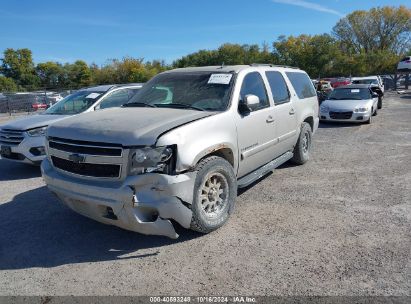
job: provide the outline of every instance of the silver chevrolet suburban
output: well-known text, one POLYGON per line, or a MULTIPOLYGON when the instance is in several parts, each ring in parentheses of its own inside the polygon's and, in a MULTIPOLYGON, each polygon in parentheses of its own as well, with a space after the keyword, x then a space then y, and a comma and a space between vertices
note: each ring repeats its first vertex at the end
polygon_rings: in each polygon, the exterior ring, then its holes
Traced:
POLYGON ((75 116, 53 124, 47 130, 46 148, 48 157, 42 163, 42 175, 50 190, 58 196, 64 203, 77 212, 98 221, 145 234, 163 235, 173 238, 178 238, 172 220, 184 227, 207 233, 221 227, 233 212, 238 188, 247 186, 288 160, 301 165, 309 160, 311 149, 312 135, 318 127, 318 102, 315 89, 307 74, 298 68, 254 64, 245 66, 218 66, 178 69, 165 72, 153 77, 123 108, 107 109, 75 116))

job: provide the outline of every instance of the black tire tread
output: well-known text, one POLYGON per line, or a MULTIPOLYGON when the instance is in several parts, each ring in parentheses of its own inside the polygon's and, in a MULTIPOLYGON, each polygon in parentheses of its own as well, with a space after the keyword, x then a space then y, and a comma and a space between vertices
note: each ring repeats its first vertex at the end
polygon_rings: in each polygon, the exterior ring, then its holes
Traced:
MULTIPOLYGON (((193 230, 202 233, 208 233, 215 230, 220 227, 225 223, 223 221, 220 226, 213 228, 215 229, 210 229, 202 224, 200 220, 195 212, 193 212, 190 227, 193 230)), ((222 160, 226 162, 231 166, 231 164, 223 158, 216 156, 213 155, 205 158, 200 161, 197 165, 195 169, 195 171, 199 171, 203 169, 209 163, 213 161, 222 160)))
POLYGON ((307 122, 303 122, 301 126, 301 129, 299 137, 296 145, 294 148, 294 154, 291 160, 294 163, 300 165, 304 164, 306 162, 303 158, 302 154, 300 152, 300 146, 301 136, 306 128, 309 128, 310 132, 311 130, 312 132, 311 127, 307 122))

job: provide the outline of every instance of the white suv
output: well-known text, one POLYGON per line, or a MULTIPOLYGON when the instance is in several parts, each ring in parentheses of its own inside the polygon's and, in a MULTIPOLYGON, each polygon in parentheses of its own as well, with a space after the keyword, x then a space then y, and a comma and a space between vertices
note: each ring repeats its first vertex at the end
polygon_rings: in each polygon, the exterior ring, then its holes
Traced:
POLYGON ((301 164, 309 160, 311 149, 312 135, 318 128, 318 100, 314 86, 305 72, 296 68, 261 65, 245 66, 218 66, 180 69, 168 71, 155 76, 124 107, 79 115, 53 124, 47 131, 47 158, 41 165, 43 178, 51 191, 73 210, 98 221, 145 234, 165 235, 173 238, 177 237, 171 220, 178 222, 181 226, 205 233, 212 231, 222 226, 233 212, 238 187, 245 187, 288 160, 301 164))
POLYGON ((120 106, 127 102, 142 86, 142 84, 128 84, 126 85, 106 85, 81 89, 61 100, 41 114, 27 116, 21 119, 17 119, 0 126, 0 155, 3 159, 32 164, 39 164, 46 157, 45 152, 45 134, 46 130, 50 124, 80 113, 91 112, 100 109, 120 106))

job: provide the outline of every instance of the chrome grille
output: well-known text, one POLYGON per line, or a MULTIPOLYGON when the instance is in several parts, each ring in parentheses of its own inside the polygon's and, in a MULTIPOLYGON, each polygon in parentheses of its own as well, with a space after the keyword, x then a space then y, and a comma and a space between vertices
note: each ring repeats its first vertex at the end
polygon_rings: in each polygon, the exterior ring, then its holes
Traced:
POLYGON ((47 141, 48 153, 53 166, 57 169, 77 176, 89 178, 102 179, 118 179, 122 177, 123 169, 126 165, 127 157, 123 157, 123 148, 117 144, 101 143, 81 141, 51 137, 47 141))
POLYGON ((19 130, 5 129, 0 129, 0 144, 4 144, 11 145, 15 146, 20 144, 24 139, 24 131, 19 130))

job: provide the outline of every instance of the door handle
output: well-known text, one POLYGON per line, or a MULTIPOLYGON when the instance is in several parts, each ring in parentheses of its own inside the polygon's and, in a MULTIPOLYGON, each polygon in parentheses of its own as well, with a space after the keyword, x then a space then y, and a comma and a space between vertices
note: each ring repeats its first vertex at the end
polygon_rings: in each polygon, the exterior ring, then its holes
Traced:
POLYGON ((294 109, 292 107, 289 112, 289 115, 294 115, 295 113, 294 109))
POLYGON ((267 117, 266 120, 267 123, 271 123, 274 122, 274 119, 271 115, 267 117))

